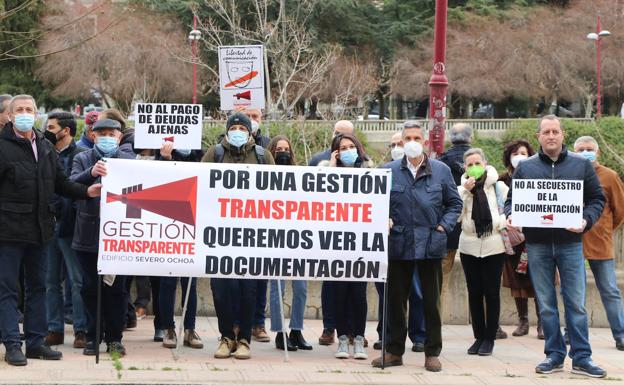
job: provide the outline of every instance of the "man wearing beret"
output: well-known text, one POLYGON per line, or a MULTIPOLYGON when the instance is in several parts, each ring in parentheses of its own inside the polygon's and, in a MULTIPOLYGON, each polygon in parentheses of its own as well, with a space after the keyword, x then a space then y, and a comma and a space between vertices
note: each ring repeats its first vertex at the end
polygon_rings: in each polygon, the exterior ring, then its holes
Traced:
MULTIPOLYGON (((98 275, 97 267, 99 239, 100 217, 100 198, 78 202, 78 206, 72 247, 76 252, 81 264, 83 277, 83 284, 82 295, 87 317, 86 345, 83 351, 83 355, 95 355, 100 343, 100 336, 96 336, 97 286, 97 280, 103 278, 98 275)), ((111 158, 134 159, 134 156, 119 150, 119 144, 122 134, 120 121, 104 118, 97 121, 93 126, 93 131, 95 135, 95 144, 93 149, 82 152, 75 156, 70 179, 81 184, 88 186, 100 183, 101 178, 107 174, 105 159, 111 158)), ((105 276, 101 296, 104 339, 107 345, 107 352, 116 353, 123 357, 127 352, 121 342, 126 318, 127 304, 125 286, 125 276, 105 276)))

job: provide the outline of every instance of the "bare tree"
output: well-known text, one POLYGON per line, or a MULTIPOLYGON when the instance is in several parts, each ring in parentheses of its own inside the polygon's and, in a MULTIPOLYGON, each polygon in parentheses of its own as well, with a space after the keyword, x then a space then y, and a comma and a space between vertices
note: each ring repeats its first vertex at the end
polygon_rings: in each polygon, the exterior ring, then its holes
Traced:
POLYGON ((73 16, 73 9, 68 7, 60 0, 50 0, 51 11, 42 21, 43 27, 53 31, 46 34, 39 47, 41 52, 57 51, 61 52, 41 59, 37 74, 44 82, 53 87, 53 94, 71 97, 89 97, 94 91, 102 95, 106 104, 115 106, 128 113, 135 98, 145 101, 187 101, 191 95, 191 71, 180 71, 180 62, 176 57, 189 56, 190 48, 186 42, 186 35, 179 23, 163 15, 158 15, 143 8, 127 6, 121 8, 109 1, 94 17, 85 18, 62 29, 54 29, 73 16), (92 39, 85 41, 85 36, 93 35, 92 39))

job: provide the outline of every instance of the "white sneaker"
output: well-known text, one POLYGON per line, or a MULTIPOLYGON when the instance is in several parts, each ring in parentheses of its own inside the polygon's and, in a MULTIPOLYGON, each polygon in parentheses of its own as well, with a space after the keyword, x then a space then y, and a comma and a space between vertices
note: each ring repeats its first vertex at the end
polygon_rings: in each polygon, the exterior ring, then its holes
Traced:
POLYGON ((337 358, 344 359, 349 358, 349 340, 347 336, 343 335, 338 338, 338 348, 336 354, 335 352, 335 357, 337 358))
POLYGON ((356 336, 354 339, 354 358, 357 359, 368 359, 368 356, 365 351, 364 346, 364 337, 362 336, 356 336))

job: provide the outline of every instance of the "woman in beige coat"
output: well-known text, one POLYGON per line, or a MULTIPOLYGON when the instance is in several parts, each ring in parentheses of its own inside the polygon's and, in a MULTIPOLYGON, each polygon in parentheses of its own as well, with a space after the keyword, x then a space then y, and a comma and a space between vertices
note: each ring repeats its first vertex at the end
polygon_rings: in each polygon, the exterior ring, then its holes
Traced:
POLYGON ((498 174, 495 168, 488 166, 485 155, 480 148, 472 148, 464 154, 465 173, 458 189, 463 201, 463 210, 458 222, 462 221, 462 232, 460 236, 458 248, 467 283, 470 311, 475 342, 468 350, 468 354, 491 355, 497 330, 499 326, 501 273, 505 259, 505 246, 500 231, 505 228, 506 222, 504 214, 500 214, 496 195, 507 196, 508 187, 501 182, 497 188, 498 174))

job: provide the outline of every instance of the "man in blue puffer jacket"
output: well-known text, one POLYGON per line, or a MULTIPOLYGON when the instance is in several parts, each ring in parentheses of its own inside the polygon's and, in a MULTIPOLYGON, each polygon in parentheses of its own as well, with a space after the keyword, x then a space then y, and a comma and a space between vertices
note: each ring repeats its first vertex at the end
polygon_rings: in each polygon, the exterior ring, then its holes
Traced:
MULTIPOLYGON (((545 337, 545 350, 546 358, 535 369, 537 373, 547 374, 563 370, 563 364, 566 354, 566 345, 560 331, 560 323, 554 279, 555 269, 559 271, 566 323, 570 340, 570 356, 572 360, 573 373, 596 377, 606 377, 606 371, 593 363, 591 359, 592 353, 588 338, 588 317, 584 306, 586 285, 582 238, 582 234, 590 229, 599 218, 604 207, 605 199, 599 180, 590 161, 579 155, 569 152, 563 143, 565 133, 558 117, 551 115, 542 117, 538 126, 537 135, 541 147, 539 153, 521 162, 514 172, 513 179, 541 179, 578 180, 583 181, 583 220, 580 228, 556 228, 550 229, 526 227, 522 229, 525 236, 532 282, 536 293, 545 337)), ((512 228, 513 222, 511 216, 513 191, 511 185, 505 206, 508 226, 512 228)))
MULTIPOLYGON (((424 303, 424 312, 426 333, 425 350, 425 368, 430 371, 441 371, 441 364, 438 358, 442 348, 440 305, 440 294, 442 286, 442 260, 446 254, 447 234, 453 229, 462 210, 462 202, 449 167, 439 161, 428 158, 423 152, 424 135, 420 126, 413 123, 404 126, 402 133, 405 155, 402 159, 394 161, 386 165, 392 172, 392 185, 390 201, 390 232, 388 246, 388 306, 390 326, 390 340, 386 344, 387 351, 385 359, 385 366, 402 365, 402 356, 405 350, 406 329, 406 308, 410 290, 412 276, 416 267, 421 281, 424 303)), ((381 366, 381 358, 376 358, 372 364, 376 367, 381 366)))

